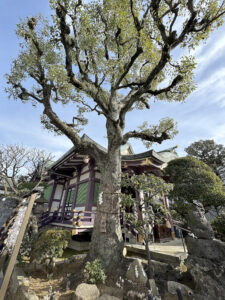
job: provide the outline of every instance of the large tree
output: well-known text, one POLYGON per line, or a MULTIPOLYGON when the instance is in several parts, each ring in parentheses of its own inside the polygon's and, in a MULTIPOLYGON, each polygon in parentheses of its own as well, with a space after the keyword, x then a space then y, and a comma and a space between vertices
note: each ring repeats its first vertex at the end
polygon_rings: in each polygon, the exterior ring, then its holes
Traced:
POLYGON ((165 170, 166 175, 168 175, 170 180, 174 185, 173 189, 169 195, 170 199, 174 201, 173 205, 175 210, 179 213, 184 216, 187 212, 187 206, 195 200, 202 202, 206 212, 210 211, 214 209, 218 215, 225 206, 225 191, 221 180, 212 170, 208 165, 201 161, 196 159, 197 158, 187 156, 187 157, 180 158, 170 161, 167 166, 165 170))
POLYGON ((195 65, 193 57, 185 55, 176 60, 177 55, 173 56, 173 50, 184 48, 195 48, 202 39, 206 39, 211 31, 222 24, 225 11, 225 1, 205 0, 192 1, 172 0, 96 0, 92 1, 72 0, 50 0, 51 6, 55 13, 51 22, 39 17, 28 18, 18 26, 17 33, 22 40, 20 54, 12 63, 11 73, 7 75, 9 95, 24 102, 31 101, 35 104, 43 105, 42 123, 49 129, 56 129, 68 137, 74 144, 77 152, 93 157, 101 172, 100 196, 89 255, 90 259, 100 257, 106 267, 121 260, 123 244, 119 218, 119 199, 121 179, 121 163, 120 146, 124 144, 131 138, 137 138, 151 143, 155 142, 159 143, 174 136, 176 130, 172 119, 162 119, 158 125, 149 126, 145 123, 139 130, 124 132, 126 114, 133 109, 150 109, 149 100, 183 101, 194 89, 193 72, 195 65), (108 149, 106 153, 93 142, 84 138, 79 135, 80 126, 87 122, 84 112, 94 112, 105 117, 108 143, 108 149), (53 103, 65 103, 72 102, 77 109, 75 117, 76 123, 72 129, 70 121, 62 120, 53 109, 53 103), (106 219, 106 228, 102 227, 101 218, 106 219))
POLYGON ((191 156, 192 156, 202 161, 210 166, 218 176, 219 172, 218 168, 222 167, 225 163, 225 149, 224 145, 220 144, 216 144, 214 140, 200 140, 198 141, 191 144, 191 145, 184 149, 190 157, 191 156))

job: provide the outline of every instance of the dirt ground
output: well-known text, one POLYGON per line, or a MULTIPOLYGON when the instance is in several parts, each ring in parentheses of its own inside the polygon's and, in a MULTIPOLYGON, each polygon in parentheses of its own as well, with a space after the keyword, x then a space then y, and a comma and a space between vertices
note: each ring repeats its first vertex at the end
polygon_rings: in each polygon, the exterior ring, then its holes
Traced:
MULTIPOLYGON (((84 275, 84 262, 82 258, 73 262, 67 263, 60 265, 56 265, 54 272, 49 274, 45 271, 36 271, 31 273, 27 273, 30 283, 30 289, 34 291, 37 296, 42 300, 45 296, 49 294, 50 290, 54 293, 56 293, 56 300, 68 300, 73 299, 76 288, 80 283, 87 282, 87 280, 84 275), (67 278, 68 274, 70 279, 70 287, 71 288, 67 289, 67 278)), ((99 291, 100 289, 100 294, 109 294, 116 297, 123 299, 123 293, 121 289, 115 287, 115 283, 112 279, 108 277, 107 285, 98 285, 99 291)), ((116 274, 113 278, 118 278, 118 274, 116 274)))
MULTIPOLYGON (((30 283, 30 289, 34 291, 38 297, 42 300, 45 296, 49 294, 50 290, 54 293, 56 293, 56 300, 68 300, 72 299, 75 292, 77 286, 81 283, 86 281, 83 270, 84 268, 84 264, 83 259, 78 259, 74 261, 69 263, 64 263, 60 265, 56 265, 55 269, 53 274, 43 270, 31 273, 27 273, 30 283), (67 288, 67 278, 68 274, 70 279, 70 286, 71 287, 67 288)), ((183 246, 180 240, 167 243, 154 245, 149 246, 151 247, 153 251, 180 256, 183 250, 183 246)), ((115 282, 112 280, 107 280, 107 286, 103 285, 98 286, 101 294, 105 293, 110 295, 115 296, 121 299, 123 298, 122 291, 123 290, 115 288, 115 282)), ((118 278, 121 274, 115 274, 114 278, 118 278)))
POLYGON ((43 299, 44 296, 48 295, 50 291, 55 292, 56 294, 56 300, 60 299, 61 300, 72 299, 72 295, 73 295, 77 285, 84 281, 83 270, 83 260, 75 260, 77 261, 67 264, 55 266, 54 273, 49 273, 49 274, 45 271, 37 271, 27 274, 29 278, 30 284, 30 289, 33 290, 40 299, 43 299), (67 278, 68 274, 70 279, 70 286, 71 287, 67 288, 67 278))

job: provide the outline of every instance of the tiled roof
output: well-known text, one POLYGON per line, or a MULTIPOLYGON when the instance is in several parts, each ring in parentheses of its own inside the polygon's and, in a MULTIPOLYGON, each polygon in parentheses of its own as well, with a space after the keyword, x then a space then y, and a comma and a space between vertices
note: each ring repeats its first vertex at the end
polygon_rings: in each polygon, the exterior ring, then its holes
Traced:
MULTIPOLYGON (((178 156, 175 150, 177 146, 172 148, 157 152, 153 151, 155 150, 150 150, 142 153, 136 154, 126 155, 122 155, 122 161, 128 161, 141 159, 148 158, 152 158, 156 159, 159 163, 166 163, 173 159, 177 158, 178 156)), ((71 155, 76 153, 76 149, 74 145, 71 149, 70 149, 62 156, 47 169, 54 169, 61 163, 71 156, 71 155)), ((82 137, 83 140, 92 142, 101 150, 105 152, 107 152, 106 148, 97 143, 86 135, 84 134, 82 137)), ((132 151, 133 151, 132 147, 128 144, 122 146, 122 149, 129 147, 130 147, 132 151)))

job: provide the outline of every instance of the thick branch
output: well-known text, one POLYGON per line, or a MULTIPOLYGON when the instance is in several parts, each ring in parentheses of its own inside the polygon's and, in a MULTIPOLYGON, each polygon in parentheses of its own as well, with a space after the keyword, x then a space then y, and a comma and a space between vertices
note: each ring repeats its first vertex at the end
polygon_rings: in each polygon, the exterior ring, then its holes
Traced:
POLYGON ((154 20, 155 24, 159 30, 162 38, 166 46, 167 44, 168 46, 168 38, 166 33, 166 29, 163 23, 162 24, 162 19, 160 19, 159 14, 159 9, 160 1, 156 0, 152 0, 150 8, 152 16, 154 20))
POLYGON ((197 17, 197 13, 194 9, 193 4, 193 0, 188 0, 187 6, 190 13, 190 17, 179 37, 173 41, 173 43, 171 45, 172 50, 174 48, 178 45, 182 43, 184 39, 187 34, 193 32, 195 26, 197 22, 196 15, 197 17))
POLYGON ((98 7, 98 12, 105 27, 104 33, 105 37, 104 41, 105 55, 106 60, 109 60, 109 53, 107 44, 108 40, 107 32, 108 28, 108 26, 107 21, 102 13, 102 11, 100 7, 98 7))
POLYGON ((181 81, 182 81, 183 77, 181 75, 177 75, 173 80, 171 84, 165 88, 157 90, 149 90, 145 92, 155 96, 159 95, 163 93, 167 93, 181 81))
POLYGON ((161 135, 154 134, 150 134, 143 131, 144 132, 139 132, 134 130, 134 131, 127 132, 123 137, 123 144, 126 144, 130 138, 136 138, 140 139, 154 143, 155 142, 161 144, 163 141, 171 138, 171 135, 166 131, 165 131, 159 134, 161 135))
POLYGON ((118 89, 121 82, 125 77, 128 73, 131 68, 136 60, 140 55, 140 54, 144 52, 143 51, 142 47, 138 47, 138 45, 135 53, 132 57, 131 56, 130 62, 124 65, 124 71, 117 81, 115 85, 115 89, 118 89))
POLYGON ((88 154, 93 157, 93 155, 96 160, 101 160, 101 156, 104 156, 105 154, 102 150, 98 148, 95 144, 89 141, 82 141, 82 137, 81 139, 78 134, 69 126, 64 122, 60 120, 56 113, 53 111, 50 103, 49 99, 45 99, 43 102, 44 108, 44 114, 47 115, 53 125, 55 126, 69 138, 73 143, 76 147, 76 151, 77 151, 82 154, 88 154))
POLYGON ((170 50, 166 45, 162 50, 161 58, 160 59, 158 63, 155 67, 151 72, 141 87, 134 93, 129 97, 128 97, 121 108, 119 118, 121 124, 123 124, 125 119, 125 116, 128 111, 132 107, 135 102, 139 101, 140 97, 149 90, 149 87, 151 83, 155 78, 163 69, 169 60, 170 56, 169 54, 170 50))

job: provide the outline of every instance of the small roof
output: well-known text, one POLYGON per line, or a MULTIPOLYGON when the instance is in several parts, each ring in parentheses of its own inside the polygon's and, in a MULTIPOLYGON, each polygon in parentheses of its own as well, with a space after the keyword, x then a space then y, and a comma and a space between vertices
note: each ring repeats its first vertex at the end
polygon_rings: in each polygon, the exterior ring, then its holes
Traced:
POLYGON ((174 146, 174 147, 167 149, 157 152, 158 155, 162 158, 163 158, 164 161, 168 162, 174 159, 178 158, 178 155, 176 151, 174 150, 178 148, 178 146, 174 146))
POLYGON ((171 151, 171 149, 175 149, 177 147, 174 147, 172 148, 157 152, 153 150, 151 150, 137 154, 129 155, 123 155, 122 158, 123 161, 136 160, 140 159, 149 158, 151 157, 157 160, 158 162, 165 163, 169 162, 169 161, 178 157, 177 153, 175 151, 171 151))
POLYGON ((126 144, 120 146, 120 149, 121 155, 130 155, 134 154, 134 152, 132 147, 130 143, 126 143, 126 144))
MULTIPOLYGON (((58 165, 65 160, 69 159, 68 158, 76 153, 76 149, 74 145, 72 148, 71 148, 63 155, 57 160, 51 164, 48 168, 49 169, 53 169, 58 165)), ((80 138, 84 141, 90 141, 94 143, 99 149, 105 152, 107 152, 107 149, 94 141, 85 134, 80 138)), ((84 155, 80 155, 80 156, 82 159, 83 160, 84 155)))

